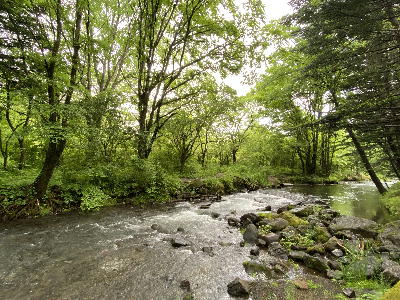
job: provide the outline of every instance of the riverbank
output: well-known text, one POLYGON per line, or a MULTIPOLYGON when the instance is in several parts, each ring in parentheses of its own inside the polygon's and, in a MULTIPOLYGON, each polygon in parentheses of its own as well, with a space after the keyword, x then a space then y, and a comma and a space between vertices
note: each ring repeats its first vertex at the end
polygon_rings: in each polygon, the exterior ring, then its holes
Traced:
MULTIPOLYGON (((293 280, 287 289, 291 287, 296 299, 300 299, 302 294, 306 299, 325 299, 327 287, 332 285, 335 292, 340 287, 341 291, 335 295, 330 295, 327 299, 334 296, 338 299, 346 298, 377 299, 391 286, 397 283, 400 279, 400 220, 383 225, 367 219, 341 215, 330 207, 329 201, 311 200, 313 199, 279 207, 270 212, 244 214, 238 218, 234 217, 228 218, 228 223, 232 226, 239 227, 243 235, 243 245, 251 245, 250 254, 251 260, 244 263, 245 268, 251 268, 251 272, 266 274, 272 278, 283 272, 282 267, 287 273, 296 263, 307 269, 314 270, 319 280, 310 281, 308 275, 293 280), (310 295, 310 290, 315 289, 318 281, 320 285, 320 295, 310 295), (274 258, 265 260, 262 256, 264 252, 274 258), (331 280, 330 284, 323 280, 327 278, 331 280)), ((231 295, 245 297, 261 293, 253 288, 251 282, 247 282, 237 279, 227 288, 231 295)), ((271 210, 270 206, 265 210, 271 210)))

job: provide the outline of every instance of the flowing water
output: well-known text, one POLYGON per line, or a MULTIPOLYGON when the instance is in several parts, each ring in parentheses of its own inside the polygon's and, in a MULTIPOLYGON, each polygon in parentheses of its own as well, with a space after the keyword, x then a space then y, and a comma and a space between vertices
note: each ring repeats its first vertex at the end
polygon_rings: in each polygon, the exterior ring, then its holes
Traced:
POLYGON ((343 212, 374 218, 379 212, 379 206, 367 205, 368 209, 363 208, 363 201, 373 202, 376 198, 367 186, 350 184, 338 186, 320 187, 292 187, 281 190, 269 190, 236 194, 224 197, 222 202, 214 202, 209 209, 199 209, 200 204, 178 203, 172 207, 144 210, 121 207, 110 208, 89 214, 72 214, 65 216, 54 216, 31 220, 21 220, 0 227, 0 299, 136 299, 140 300, 161 299, 182 299, 185 292, 180 288, 180 281, 189 279, 195 299, 231 299, 226 290, 227 284, 236 277, 250 279, 244 270, 242 262, 249 259, 249 248, 238 246, 243 237, 237 229, 228 226, 225 217, 234 215, 239 216, 246 212, 261 211, 268 204, 274 209, 285 204, 300 202, 310 197, 330 198, 333 202, 335 207, 343 212), (190 247, 172 248, 169 238, 178 237, 190 242, 190 247), (159 233, 151 228, 152 224, 162 225, 165 233, 159 233), (212 255, 202 251, 202 247, 213 247, 212 255), (220 213, 220 218, 212 218, 211 212, 220 213), (368 198, 363 194, 368 189, 368 198), (178 232, 178 227, 185 230, 178 232))

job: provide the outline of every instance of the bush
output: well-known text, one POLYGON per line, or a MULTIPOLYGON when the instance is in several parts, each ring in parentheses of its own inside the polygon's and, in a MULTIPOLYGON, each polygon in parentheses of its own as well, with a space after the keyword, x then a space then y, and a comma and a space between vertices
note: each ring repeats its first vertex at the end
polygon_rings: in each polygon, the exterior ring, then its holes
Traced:
POLYGON ((82 194, 81 202, 80 206, 81 210, 86 211, 97 210, 101 208, 101 207, 108 206, 115 204, 115 202, 111 200, 110 196, 106 195, 99 187, 95 186, 90 186, 83 189, 82 194))

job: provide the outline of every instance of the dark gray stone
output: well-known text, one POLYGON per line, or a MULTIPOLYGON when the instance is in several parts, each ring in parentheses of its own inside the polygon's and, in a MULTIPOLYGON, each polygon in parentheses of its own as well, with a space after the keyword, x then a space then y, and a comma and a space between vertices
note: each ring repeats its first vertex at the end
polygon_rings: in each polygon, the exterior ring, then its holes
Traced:
POLYGON ((178 227, 177 230, 179 232, 185 232, 185 229, 182 227, 178 227))
POLYGON ((293 260, 301 262, 306 266, 312 269, 322 272, 326 271, 329 268, 328 263, 324 258, 317 256, 312 256, 302 251, 293 251, 289 253, 289 258, 293 259, 293 260))
POLYGON ((274 242, 270 244, 268 248, 268 253, 273 256, 283 259, 287 259, 287 251, 281 244, 277 242, 274 242))
POLYGON ((216 212, 212 212, 211 214, 212 218, 216 218, 215 219, 220 217, 220 214, 216 212))
POLYGON ((176 248, 185 247, 190 245, 190 242, 187 241, 183 239, 178 237, 179 238, 172 238, 171 241, 171 245, 176 248))
POLYGON ((250 225, 247 225, 246 229, 243 235, 243 237, 244 241, 251 244, 255 244, 257 242, 258 238, 258 231, 257 227, 253 224, 248 224, 250 225))
POLYGON ((242 226, 246 226, 251 223, 255 224, 261 220, 261 217, 258 215, 254 213, 246 213, 240 217, 240 221, 242 226))
POLYGON ((192 291, 191 290, 191 288, 189 280, 182 280, 180 283, 180 288, 188 292, 192 291))
POLYGON ((238 218, 232 217, 228 217, 227 220, 229 225, 235 227, 239 227, 240 225, 240 220, 238 218))
POLYGON ((248 297, 249 295, 249 286, 248 282, 245 281, 238 278, 235 278, 233 281, 228 284, 227 288, 228 294, 234 297, 248 297))
POLYGON ((257 247, 255 247, 250 250, 250 254, 255 256, 259 256, 260 252, 260 249, 257 247))
POLYGON ((206 203, 208 204, 204 204, 199 207, 201 209, 206 209, 211 208, 209 207, 213 204, 211 203, 206 203))
POLYGON ((211 256, 214 256, 213 247, 203 247, 202 250, 205 254, 206 253, 211 256))
POLYGON ((334 219, 333 224, 329 225, 331 230, 336 233, 342 231, 349 231, 367 238, 373 238, 377 236, 379 228, 379 225, 375 222, 371 220, 356 217, 352 216, 341 216, 334 219))
POLYGON ((271 226, 271 230, 275 232, 278 231, 280 231, 284 229, 288 226, 289 226, 289 222, 287 220, 280 218, 275 218, 277 219, 273 219, 269 224, 271 226))

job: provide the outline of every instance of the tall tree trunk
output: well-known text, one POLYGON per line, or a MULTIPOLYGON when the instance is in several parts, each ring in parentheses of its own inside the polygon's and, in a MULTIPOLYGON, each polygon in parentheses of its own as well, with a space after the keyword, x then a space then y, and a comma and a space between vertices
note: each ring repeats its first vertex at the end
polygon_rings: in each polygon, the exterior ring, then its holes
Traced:
POLYGON ((379 192, 379 193, 383 194, 387 191, 385 187, 383 185, 379 178, 376 174, 373 168, 370 163, 368 158, 365 152, 353 131, 348 125, 346 129, 355 146, 358 153, 362 162, 370 177, 372 181, 373 181, 379 192))
MULTIPOLYGON (((41 170, 33 185, 36 203, 44 197, 50 180, 53 174, 55 169, 59 163, 62 154, 66 145, 65 137, 61 138, 50 138, 44 162, 41 170)), ((75 23, 73 35, 73 53, 71 61, 71 66, 69 87, 66 92, 64 104, 68 105, 70 104, 75 87, 79 61, 80 35, 83 7, 82 0, 76 0, 76 6, 75 23)), ((52 51, 51 61, 47 70, 49 82, 48 89, 49 105, 53 107, 59 103, 56 94, 56 87, 54 82, 56 67, 56 59, 59 54, 59 50, 61 41, 62 33, 61 6, 61 0, 58 0, 56 9, 57 25, 57 32, 52 51)), ((49 120, 51 124, 58 124, 60 117, 56 112, 51 112, 49 120)), ((61 125, 64 129, 68 125, 68 121, 66 117, 62 119, 61 125)))

